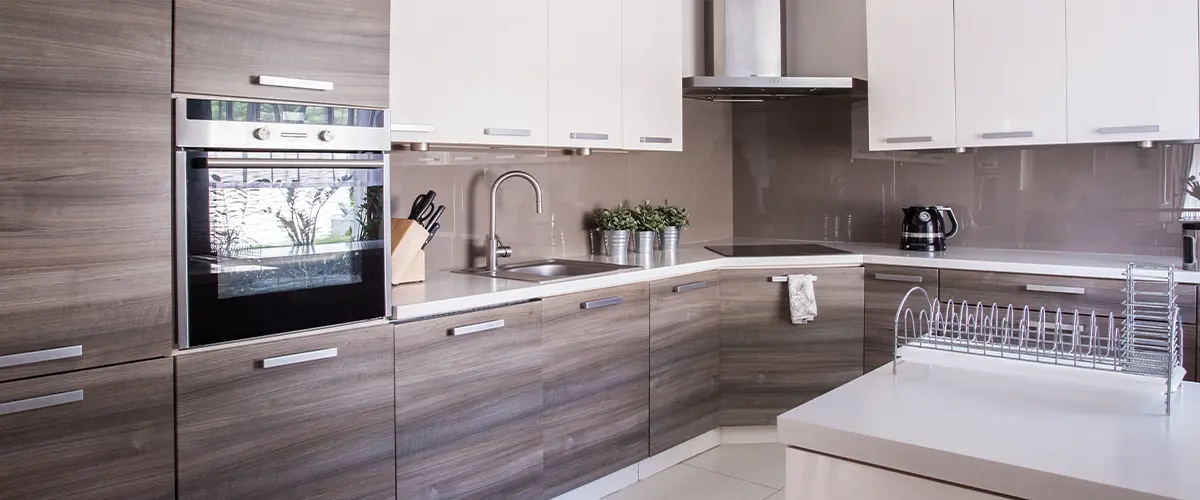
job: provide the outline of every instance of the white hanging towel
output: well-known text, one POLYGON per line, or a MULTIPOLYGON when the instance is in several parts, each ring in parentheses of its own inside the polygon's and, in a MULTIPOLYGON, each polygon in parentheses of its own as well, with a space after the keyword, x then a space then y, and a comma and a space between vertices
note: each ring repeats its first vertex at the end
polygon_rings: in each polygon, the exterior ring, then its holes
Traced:
POLYGON ((815 288, 814 284, 817 279, 815 275, 799 274, 788 276, 788 290, 791 320, 793 324, 802 325, 814 320, 818 313, 818 308, 815 293, 815 288))

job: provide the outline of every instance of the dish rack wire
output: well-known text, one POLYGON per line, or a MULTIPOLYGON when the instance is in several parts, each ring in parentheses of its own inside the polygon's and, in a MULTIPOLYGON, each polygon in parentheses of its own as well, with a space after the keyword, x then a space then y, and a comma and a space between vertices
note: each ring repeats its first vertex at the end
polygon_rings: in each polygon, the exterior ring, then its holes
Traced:
POLYGON ((1119 321, 1113 311, 1103 314, 1055 309, 990 305, 951 300, 944 303, 930 296, 922 287, 915 287, 907 292, 896 313, 893 373, 901 359, 901 347, 927 349, 1072 367, 1164 379, 1166 386, 1166 414, 1171 412, 1171 393, 1180 387, 1182 378, 1183 342, 1174 266, 1149 266, 1130 263, 1126 269, 1122 317, 1119 321))

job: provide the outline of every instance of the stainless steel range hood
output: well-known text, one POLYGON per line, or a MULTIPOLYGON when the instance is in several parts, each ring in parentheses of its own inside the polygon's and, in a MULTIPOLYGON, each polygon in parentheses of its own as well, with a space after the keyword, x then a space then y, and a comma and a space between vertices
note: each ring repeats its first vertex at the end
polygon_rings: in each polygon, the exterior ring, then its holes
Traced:
POLYGON ((683 81, 684 97, 725 102, 761 102, 766 100, 823 95, 865 95, 868 83, 863 79, 847 76, 789 76, 787 72, 786 0, 707 0, 706 5, 707 76, 686 77, 683 81))

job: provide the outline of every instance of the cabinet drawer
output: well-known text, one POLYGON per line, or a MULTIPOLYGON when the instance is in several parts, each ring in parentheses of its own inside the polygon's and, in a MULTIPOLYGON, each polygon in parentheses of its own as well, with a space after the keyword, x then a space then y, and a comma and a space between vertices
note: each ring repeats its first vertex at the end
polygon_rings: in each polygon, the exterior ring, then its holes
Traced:
POLYGON ((536 302, 400 325, 396 326, 396 421, 398 498, 409 500, 439 500, 485 498, 541 498, 540 479, 543 459, 541 417, 543 402, 541 371, 541 303, 536 302))
MULTIPOLYGON (((1049 312, 1060 308, 1065 312, 1077 310, 1082 314, 1094 311, 1099 315, 1107 315, 1111 312, 1119 317, 1123 315, 1125 295, 1125 280, 1078 278, 1034 275, 942 270, 940 275, 939 299, 943 301, 953 300, 957 303, 965 300, 972 304, 983 302, 987 307, 994 303, 1004 308, 1010 304, 1019 309, 1027 305, 1033 309, 1045 307, 1049 312)), ((1179 285, 1177 289, 1183 322, 1189 324, 1196 324, 1197 288, 1191 285, 1179 285)))
MULTIPOLYGON (((894 356, 895 319, 897 311, 906 294, 914 287, 923 287, 931 299, 936 299, 938 295, 938 281, 939 273, 937 269, 914 268, 883 266, 866 266, 865 271, 864 294, 865 295, 864 372, 873 370, 893 360, 894 356)), ((917 304, 917 300, 924 301, 924 296, 910 299, 909 308, 917 304)))
POLYGON ((863 268, 734 270, 721 272, 720 365, 720 425, 773 425, 778 415, 860 376, 863 370, 863 268), (807 325, 793 325, 790 320, 786 282, 774 282, 772 278, 781 278, 791 274, 812 274, 818 277, 815 287, 818 310, 818 317, 807 325))
POLYGON ((389 104, 390 0, 293 0, 283 3, 269 0, 176 0, 174 17, 174 92, 183 93, 386 108, 389 104))
POLYGON ((0 462, 0 497, 25 500, 91 499, 173 500, 175 491, 172 374, 172 361, 168 359, 155 360, 0 384, 0 441, 3 445, 0 462))
POLYGON ((177 412, 178 481, 179 499, 236 498, 273 499, 313 498, 330 499, 395 499, 394 367, 392 326, 383 326, 197 352, 177 356, 177 412))
POLYGON ((542 335, 544 363, 543 371, 545 410, 543 427, 545 496, 554 497, 648 457, 649 367, 649 304, 647 283, 625 286, 551 298, 544 300, 542 335))
POLYGON ((718 427, 720 342, 719 331, 719 272, 712 272, 656 281, 650 284, 650 454, 654 455, 718 427))

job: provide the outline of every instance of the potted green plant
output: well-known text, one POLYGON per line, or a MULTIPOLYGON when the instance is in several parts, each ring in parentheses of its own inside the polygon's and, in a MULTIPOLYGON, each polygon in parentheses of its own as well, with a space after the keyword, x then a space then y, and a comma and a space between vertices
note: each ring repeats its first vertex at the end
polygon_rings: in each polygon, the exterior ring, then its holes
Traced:
POLYGON ((686 209, 672 205, 664 199, 664 204, 656 208, 662 219, 663 226, 659 231, 659 249, 667 251, 674 251, 678 249, 680 231, 685 228, 690 224, 689 215, 686 209))
POLYGON ((636 230, 638 226, 633 210, 627 204, 622 204, 612 209, 596 209, 594 216, 594 221, 597 229, 602 235, 606 254, 612 256, 623 256, 627 254, 631 231, 636 230))
POLYGON ((654 249, 656 237, 659 230, 663 228, 663 224, 664 220, 658 208, 647 201, 641 204, 633 210, 634 217, 637 222, 636 245, 634 249, 634 253, 645 254, 652 253, 654 249))

